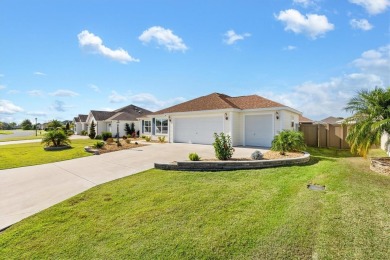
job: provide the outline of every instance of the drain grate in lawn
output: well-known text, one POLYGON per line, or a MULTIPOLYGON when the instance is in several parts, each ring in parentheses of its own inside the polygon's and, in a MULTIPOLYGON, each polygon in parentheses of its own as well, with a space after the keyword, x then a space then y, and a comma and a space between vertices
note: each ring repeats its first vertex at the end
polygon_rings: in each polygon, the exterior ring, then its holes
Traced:
POLYGON ((308 189, 316 191, 321 191, 325 190, 325 186, 320 185, 308 184, 307 187, 308 189))

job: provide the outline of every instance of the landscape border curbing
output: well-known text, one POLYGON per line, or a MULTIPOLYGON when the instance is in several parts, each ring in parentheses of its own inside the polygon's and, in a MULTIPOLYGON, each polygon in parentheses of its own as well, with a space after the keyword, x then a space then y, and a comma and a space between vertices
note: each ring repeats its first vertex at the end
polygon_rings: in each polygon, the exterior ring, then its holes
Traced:
POLYGON ((68 145, 63 145, 61 146, 45 146, 44 149, 46 151, 59 151, 69 149, 73 148, 72 147, 68 145))
POLYGON ((192 171, 225 171, 229 170, 252 169, 257 169, 273 167, 294 165, 307 163, 310 159, 310 154, 305 151, 302 157, 294 158, 279 159, 267 160, 259 160, 237 161, 186 161, 170 163, 155 163, 154 166, 156 169, 167 170, 192 171))

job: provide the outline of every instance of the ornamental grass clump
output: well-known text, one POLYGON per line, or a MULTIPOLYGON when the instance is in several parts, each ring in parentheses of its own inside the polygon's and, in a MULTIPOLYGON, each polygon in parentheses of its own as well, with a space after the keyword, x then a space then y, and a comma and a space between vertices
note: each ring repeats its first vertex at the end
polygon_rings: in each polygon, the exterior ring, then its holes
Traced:
POLYGON ((199 155, 196 153, 190 153, 189 155, 189 159, 192 161, 199 161, 201 159, 199 155))
POLYGON ((234 149, 232 146, 231 138, 229 135, 225 135, 222 131, 220 134, 214 133, 214 138, 215 140, 213 144, 215 151, 216 158, 220 160, 226 160, 231 159, 232 155, 233 155, 234 149))
POLYGON ((272 145, 271 150, 274 151, 279 151, 281 155, 285 155, 286 152, 297 152, 302 151, 306 149, 306 146, 304 141, 304 137, 302 132, 288 130, 284 130, 275 136, 272 142, 272 145))

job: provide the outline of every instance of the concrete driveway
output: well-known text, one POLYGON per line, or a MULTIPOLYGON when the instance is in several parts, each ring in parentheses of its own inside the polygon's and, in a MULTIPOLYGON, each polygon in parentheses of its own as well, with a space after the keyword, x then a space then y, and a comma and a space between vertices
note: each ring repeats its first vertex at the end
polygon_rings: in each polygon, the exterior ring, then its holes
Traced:
MULTIPOLYGON (((186 160, 189 153, 194 152, 198 153, 202 158, 214 158, 214 148, 210 145, 180 144, 150 144, 150 145, 128 150, 126 150, 54 163, 4 170, 0 170, 0 230, 5 228, 21 220, 53 205, 100 184, 147 170, 153 168, 155 162, 168 162, 186 160)), ((237 147, 233 157, 237 158, 250 157, 251 153, 256 150, 267 151, 256 148, 249 148, 237 147)))

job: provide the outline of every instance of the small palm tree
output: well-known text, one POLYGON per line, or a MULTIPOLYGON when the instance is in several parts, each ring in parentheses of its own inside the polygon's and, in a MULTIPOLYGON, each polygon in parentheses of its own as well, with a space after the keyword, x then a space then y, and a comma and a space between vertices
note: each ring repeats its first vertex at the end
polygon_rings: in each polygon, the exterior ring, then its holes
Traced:
POLYGON ((346 139, 351 148, 351 152, 366 157, 372 145, 379 144, 381 136, 384 131, 390 133, 390 88, 385 89, 376 87, 374 90, 370 91, 366 90, 362 90, 357 93, 357 95, 350 100, 345 108, 346 111, 354 113, 352 116, 346 119, 346 124, 350 125, 347 137, 346 139))
POLYGON ((302 151, 306 149, 306 146, 304 140, 303 133, 301 132, 286 130, 284 130, 275 136, 272 142, 272 145, 271 150, 275 151, 279 151, 281 155, 285 155, 285 152, 290 151, 302 151))
POLYGON ((71 141, 70 140, 69 138, 61 128, 57 128, 57 129, 48 132, 43 136, 41 144, 42 143, 45 143, 47 147, 48 146, 52 146, 56 147, 60 146, 69 145, 71 141))

